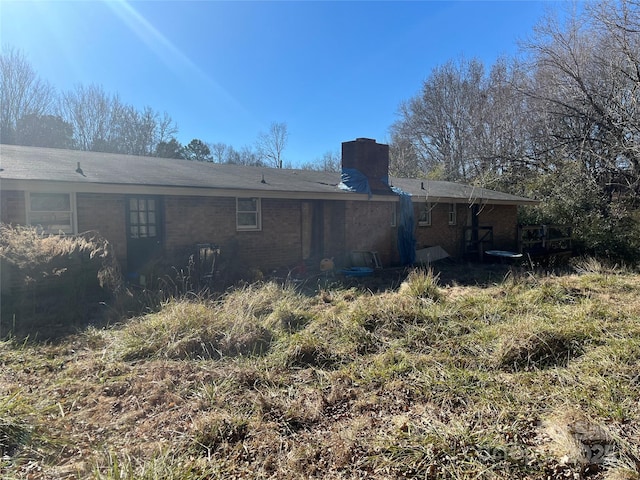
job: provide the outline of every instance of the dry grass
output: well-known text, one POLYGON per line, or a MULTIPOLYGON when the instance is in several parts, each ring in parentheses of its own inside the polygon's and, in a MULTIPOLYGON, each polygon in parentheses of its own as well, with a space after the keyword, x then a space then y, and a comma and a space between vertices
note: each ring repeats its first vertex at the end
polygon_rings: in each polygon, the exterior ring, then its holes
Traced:
POLYGON ((0 343, 0 398, 14 399, 0 404, 0 441, 11 445, 0 462, 0 476, 17 479, 90 478, 108 479, 311 478, 335 479, 442 478, 527 478, 640 479, 640 322, 640 277, 626 271, 589 272, 562 277, 512 276, 490 286, 442 287, 433 272, 413 272, 398 291, 323 290, 315 297, 302 296, 292 288, 269 284, 251 285, 227 294, 218 301, 172 300, 159 310, 106 330, 89 329, 56 345, 0 343))
POLYGON ((105 304, 112 299, 121 286, 119 267, 109 242, 95 231, 73 236, 48 236, 40 234, 35 227, 23 227, 0 224, 0 278, 2 297, 0 303, 0 340, 9 336, 36 336, 50 339, 70 333, 77 327, 102 320, 105 304))
POLYGON ((99 281, 101 286, 113 288, 117 286, 120 280, 119 271, 114 259, 110 244, 98 232, 88 232, 80 235, 68 236, 48 236, 40 234, 35 227, 15 226, 0 223, 0 258, 8 266, 14 266, 20 271, 30 273, 35 277, 40 276, 55 275, 69 263, 69 257, 83 256, 92 261, 99 262, 99 281))
POLYGON ((125 360, 132 360, 148 358, 193 359, 218 359, 229 356, 261 354, 269 348, 273 333, 258 324, 226 313, 204 301, 197 302, 190 300, 173 300, 166 303, 159 312, 136 318, 126 323, 122 329, 121 334, 114 342, 113 351, 117 353, 125 360))

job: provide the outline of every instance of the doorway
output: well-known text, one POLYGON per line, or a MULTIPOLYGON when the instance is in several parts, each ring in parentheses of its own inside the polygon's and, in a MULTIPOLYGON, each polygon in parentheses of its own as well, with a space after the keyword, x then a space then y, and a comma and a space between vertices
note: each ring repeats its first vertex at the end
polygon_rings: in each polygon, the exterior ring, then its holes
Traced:
POLYGON ((318 261, 323 257, 325 248, 324 243, 324 205, 322 201, 304 201, 302 204, 302 256, 304 261, 311 260, 311 262, 318 261))
POLYGON ((156 256, 161 252, 163 244, 163 222, 162 199, 157 196, 129 196, 126 200, 127 238, 127 265, 128 271, 138 273, 156 256))

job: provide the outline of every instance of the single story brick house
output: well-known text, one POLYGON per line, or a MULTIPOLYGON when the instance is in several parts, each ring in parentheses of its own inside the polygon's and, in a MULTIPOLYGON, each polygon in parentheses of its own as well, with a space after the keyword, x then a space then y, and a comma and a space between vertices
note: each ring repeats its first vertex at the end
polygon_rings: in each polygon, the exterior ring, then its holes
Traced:
POLYGON ((217 244, 226 260, 265 270, 288 267, 329 257, 336 259, 336 264, 348 262, 350 253, 356 251, 376 251, 383 267, 408 263, 400 250, 398 229, 407 230, 415 247, 442 246, 452 257, 461 257, 482 248, 515 249, 517 240, 517 209, 519 205, 534 204, 534 200, 476 187, 448 182, 388 177, 389 148, 370 139, 359 138, 342 144, 343 173, 217 164, 171 159, 8 145, 0 145, 0 220, 4 223, 42 226, 44 232, 73 234, 96 229, 109 240, 125 272, 141 271, 154 258, 171 256, 193 250, 198 243, 217 244), (411 200, 413 224, 401 224, 401 191, 411 200), (354 186, 346 177, 361 182, 354 186))

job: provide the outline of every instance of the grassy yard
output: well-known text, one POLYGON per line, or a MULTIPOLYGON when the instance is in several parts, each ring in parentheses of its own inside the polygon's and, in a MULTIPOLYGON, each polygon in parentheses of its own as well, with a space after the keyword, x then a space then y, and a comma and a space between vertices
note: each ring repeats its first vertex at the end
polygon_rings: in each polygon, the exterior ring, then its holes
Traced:
POLYGON ((159 310, 106 329, 90 328, 60 342, 43 344, 13 341, 0 342, 0 477, 10 479, 137 479, 272 478, 375 479, 420 478, 640 479, 640 276, 590 263, 573 275, 543 276, 521 273, 485 286, 442 285, 432 272, 414 271, 399 288, 379 293, 353 288, 327 288, 310 297, 291 288, 268 283, 236 290, 215 301, 189 298, 169 301, 159 310))

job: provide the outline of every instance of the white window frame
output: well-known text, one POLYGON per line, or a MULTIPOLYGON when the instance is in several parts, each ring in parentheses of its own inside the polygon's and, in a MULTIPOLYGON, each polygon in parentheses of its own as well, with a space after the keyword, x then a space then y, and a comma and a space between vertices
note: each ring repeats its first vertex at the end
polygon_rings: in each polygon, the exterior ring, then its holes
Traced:
POLYGON ((56 235, 61 233, 71 235, 76 234, 78 230, 77 223, 76 198, 75 192, 36 191, 25 191, 26 221, 27 225, 39 227, 43 233, 47 234, 56 235), (69 214, 70 224, 59 224, 54 226, 56 228, 46 227, 34 220, 33 216, 36 216, 36 212, 32 210, 32 194, 41 195, 68 195, 70 210, 64 210, 38 211, 37 214, 49 213, 54 216, 57 212, 62 213, 69 214))
POLYGON ((261 198, 253 197, 236 197, 236 227, 237 231, 259 231, 262 229, 261 220, 261 198), (240 204, 242 200, 251 200, 256 202, 256 210, 240 210, 240 204), (251 214, 255 215, 255 220, 254 224, 240 224, 239 218, 241 214, 245 215, 247 214, 251 214))
POLYGON ((432 211, 433 207, 431 202, 426 202, 421 204, 422 209, 419 215, 418 220, 419 218, 418 225, 421 226, 432 226, 432 211), (422 213, 426 214, 424 220, 422 218, 422 213))
POLYGON ((455 226, 457 223, 457 205, 454 203, 450 203, 449 205, 448 220, 448 224, 451 226, 455 226))

